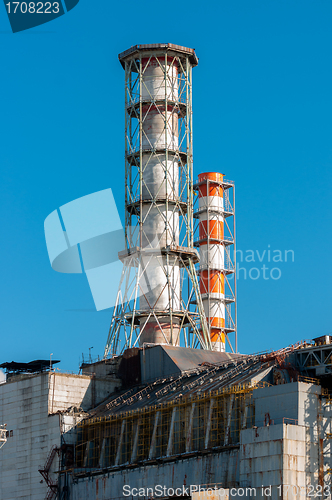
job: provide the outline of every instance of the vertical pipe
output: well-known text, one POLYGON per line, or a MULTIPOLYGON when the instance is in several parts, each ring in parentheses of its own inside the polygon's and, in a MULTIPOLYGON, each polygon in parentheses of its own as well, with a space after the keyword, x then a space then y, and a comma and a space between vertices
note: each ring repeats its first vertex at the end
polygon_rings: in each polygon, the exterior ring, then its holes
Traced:
POLYGON ((223 212, 224 208, 223 191, 223 174, 213 172, 199 174, 199 246, 201 262, 200 271, 200 290, 205 313, 209 327, 212 349, 216 351, 225 351, 225 307, 224 300, 225 296, 224 263, 224 217, 223 212))

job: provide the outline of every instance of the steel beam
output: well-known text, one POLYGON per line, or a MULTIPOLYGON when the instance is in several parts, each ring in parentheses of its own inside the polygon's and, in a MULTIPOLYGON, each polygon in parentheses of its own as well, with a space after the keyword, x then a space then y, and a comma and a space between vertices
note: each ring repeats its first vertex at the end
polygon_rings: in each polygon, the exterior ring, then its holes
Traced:
POLYGON ((189 416, 189 420, 187 433, 186 438, 186 453, 190 452, 191 450, 191 440, 192 434, 193 422, 195 407, 195 403, 192 403, 190 410, 189 416))
POLYGON ((174 407, 172 412, 171 423, 170 422, 169 436, 167 448, 166 456, 170 456, 172 453, 173 445, 173 441, 174 427, 177 410, 177 407, 174 407))
POLYGON ((158 426, 160 414, 160 411, 157 411, 155 417, 153 432, 151 440, 151 443, 149 453, 149 459, 150 459, 154 458, 156 450, 156 442, 158 426))
POLYGON ((117 449, 117 452, 115 460, 115 465, 118 465, 120 460, 121 452, 122 445, 124 432, 126 423, 126 421, 124 418, 122 421, 120 434, 119 441, 117 449))

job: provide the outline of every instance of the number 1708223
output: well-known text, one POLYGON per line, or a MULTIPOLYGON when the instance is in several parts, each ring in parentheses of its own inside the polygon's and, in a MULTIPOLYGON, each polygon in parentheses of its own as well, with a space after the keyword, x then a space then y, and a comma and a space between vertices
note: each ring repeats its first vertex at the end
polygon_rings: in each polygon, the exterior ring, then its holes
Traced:
POLYGON ((55 14, 59 13, 60 9, 59 2, 44 2, 46 3, 40 2, 10 2, 6 4, 8 14, 14 13, 12 14, 20 13, 24 14, 29 13, 33 14, 37 13, 42 14, 55 14))

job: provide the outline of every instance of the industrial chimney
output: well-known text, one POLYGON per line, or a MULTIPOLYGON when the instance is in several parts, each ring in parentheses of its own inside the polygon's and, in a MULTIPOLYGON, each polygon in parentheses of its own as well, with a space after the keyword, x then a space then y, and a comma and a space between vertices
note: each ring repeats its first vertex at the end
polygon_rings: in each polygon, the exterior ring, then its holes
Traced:
MULTIPOLYGON (((135 45, 118 56, 125 71, 125 201, 126 213, 125 226, 126 250, 118 254, 123 263, 123 272, 104 356, 121 352, 126 348, 151 344, 182 345, 207 349, 217 348, 222 351, 224 344, 225 313, 222 304, 211 308, 201 296, 204 277, 202 273, 200 286, 195 265, 199 263, 199 254, 194 245, 194 201, 192 143, 192 70, 199 62, 193 49, 171 44, 135 45), (212 312, 216 319, 207 323, 206 318, 212 312)), ((217 293, 219 298, 223 300, 223 288, 220 283, 217 293)), ((221 284, 223 271, 220 267, 218 278, 221 284)), ((218 217, 219 228, 223 220, 222 212, 218 217)), ((209 304, 217 298, 209 296, 209 304)), ((213 274, 210 269, 209 284, 213 274)), ((220 259, 223 253, 220 249, 220 259)))

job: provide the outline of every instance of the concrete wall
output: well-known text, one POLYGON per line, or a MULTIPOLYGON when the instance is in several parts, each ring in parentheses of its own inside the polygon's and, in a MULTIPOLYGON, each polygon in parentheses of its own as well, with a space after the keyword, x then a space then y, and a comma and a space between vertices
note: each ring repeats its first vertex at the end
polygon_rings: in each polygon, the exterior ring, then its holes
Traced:
MULTIPOLYGON (((259 427, 268 422, 269 418, 273 424, 287 423, 302 426, 305 434, 303 441, 303 445, 299 445, 302 451, 304 445, 303 457, 305 461, 305 479, 306 485, 312 485, 315 489, 319 484, 324 486, 324 458, 323 452, 324 440, 323 426, 324 426, 320 397, 321 393, 321 387, 311 384, 300 382, 296 382, 260 389, 254 391, 255 409, 255 425, 259 427)), ((291 451, 286 450, 288 445, 291 450, 296 449, 297 443, 286 444, 282 451, 287 455, 292 455, 291 451)), ((330 477, 328 477, 325 484, 330 484, 330 477)), ((290 433, 293 425, 288 425, 290 433)), ((291 486, 299 485, 298 481, 291 486)), ((284 471, 286 471, 285 464, 283 466, 284 471)), ((296 480, 293 475, 292 481, 296 480)), ((270 427, 277 427, 277 424, 270 427)), ((291 441, 297 441, 292 438, 291 441)), ((286 482, 283 484, 291 484, 286 482)))
MULTIPOLYGON (((240 450, 226 451, 188 459, 183 459, 176 462, 164 463, 142 467, 124 469, 113 472, 74 480, 70 476, 69 487, 69 500, 106 500, 123 498, 123 486, 128 484, 131 488, 153 488, 160 484, 165 489, 194 485, 219 485, 218 488, 251 488, 251 493, 244 497, 253 496, 252 488, 256 488, 255 498, 259 499, 268 498, 272 500, 292 500, 306 498, 306 487, 311 484, 317 489, 318 463, 316 451, 311 445, 311 438, 307 427, 288 424, 279 424, 242 430, 240 450), (262 487, 269 487, 268 495, 263 496, 262 487)), ((240 495, 233 494, 232 498, 242 498, 242 491, 240 495)), ((225 500, 222 494, 218 500, 225 500)), ((151 494, 141 495, 150 498, 151 494)))
POLYGON ((64 411, 71 407, 80 407, 85 411, 100 403, 104 399, 113 391, 117 383, 112 380, 107 380, 100 378, 95 378, 89 375, 83 375, 63 374, 54 372, 49 374, 50 380, 50 384, 48 410, 51 414, 60 411, 64 411))
MULTIPOLYGON (((149 465, 132 469, 124 469, 106 474, 79 479, 74 482, 72 477, 69 478, 69 500, 93 500, 126 499, 123 495, 123 486, 128 485, 132 488, 154 488, 157 484, 167 488, 179 488, 202 484, 220 482, 231 486, 236 484, 239 479, 239 450, 235 449, 222 452, 165 463, 157 465, 149 465)), ((61 482, 64 484, 64 477, 61 482)))
MULTIPOLYGON (((81 416, 73 411, 68 414, 62 415, 58 413, 74 407, 86 409, 90 408, 93 402, 97 403, 106 397, 114 387, 114 382, 100 379, 93 379, 89 376, 82 376, 63 374, 52 372, 14 378, 5 383, 0 385, 0 423, 6 423, 9 434, 7 442, 0 450, 0 500, 44 500, 47 490, 46 484, 38 471, 45 463, 53 445, 61 446, 61 435, 65 433, 65 439, 68 444, 75 443, 75 426, 81 416)), ((52 469, 58 469, 59 465, 56 457, 52 469)))
POLYGON ((9 435, 6 445, 0 451, 0 496, 1 500, 19 499, 24 500, 32 499, 37 500, 44 500, 47 489, 42 477, 38 472, 38 468, 43 465, 53 444, 60 445, 60 436, 59 415, 48 417, 49 375, 45 373, 34 377, 30 377, 22 380, 7 383, 0 386, 0 420, 7 424, 9 435))
POLYGON ((318 386, 301 382, 293 382, 295 383, 284 384, 255 390, 253 395, 255 402, 255 426, 263 426, 269 418, 276 424, 283 423, 283 419, 289 419, 289 423, 295 423, 294 419, 298 425, 313 425, 317 420, 318 397, 321 393, 321 388, 318 386))
POLYGON ((245 430, 241 432, 240 486, 251 486, 257 488, 257 498, 263 498, 261 494, 261 487, 271 487, 271 500, 280 500, 281 492, 280 486, 287 485, 283 490, 284 500, 297 498, 296 488, 302 486, 302 497, 308 480, 311 485, 307 463, 306 448, 307 443, 306 428, 303 426, 283 424, 273 425, 245 430))
POLYGON ((111 378, 118 383, 122 382, 118 380, 117 381, 116 376, 119 366, 121 360, 121 356, 117 356, 117 357, 110 359, 101 360, 93 363, 87 364, 83 364, 81 368, 82 368, 82 375, 94 375, 98 378, 106 379, 111 378))

